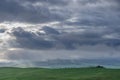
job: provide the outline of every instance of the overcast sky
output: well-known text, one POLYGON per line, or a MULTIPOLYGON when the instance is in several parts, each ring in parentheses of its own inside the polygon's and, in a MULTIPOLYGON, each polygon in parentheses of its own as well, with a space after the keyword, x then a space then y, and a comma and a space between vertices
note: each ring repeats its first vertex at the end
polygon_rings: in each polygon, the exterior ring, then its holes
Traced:
POLYGON ((120 4, 120 0, 0 0, 0 62, 2 66, 5 63, 11 63, 10 66, 14 63, 16 63, 16 62, 20 65, 25 65, 26 62, 30 63, 30 65, 33 65, 32 62, 39 61, 44 61, 60 59, 64 60, 65 59, 71 60, 78 59, 119 59, 120 57, 120 4))

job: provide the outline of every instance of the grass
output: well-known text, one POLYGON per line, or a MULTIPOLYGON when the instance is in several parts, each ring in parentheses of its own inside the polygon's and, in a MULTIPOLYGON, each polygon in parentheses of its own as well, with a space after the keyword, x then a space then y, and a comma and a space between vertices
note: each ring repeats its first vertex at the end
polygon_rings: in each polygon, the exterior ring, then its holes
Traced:
POLYGON ((0 68, 0 80, 119 80, 120 78, 120 69, 113 69, 97 68, 72 68, 56 69, 50 69, 34 68, 0 68))

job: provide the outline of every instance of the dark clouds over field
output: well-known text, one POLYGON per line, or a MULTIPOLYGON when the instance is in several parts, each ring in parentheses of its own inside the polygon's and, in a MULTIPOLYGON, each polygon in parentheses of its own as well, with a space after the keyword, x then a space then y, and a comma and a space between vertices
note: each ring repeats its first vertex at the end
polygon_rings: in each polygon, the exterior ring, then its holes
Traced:
POLYGON ((41 61, 41 57, 42 55, 45 60, 52 59, 58 59, 56 58, 63 59, 67 58, 71 59, 86 58, 91 58, 92 55, 93 57, 94 58, 100 58, 104 56, 106 56, 103 58, 109 58, 113 57, 115 58, 119 58, 119 54, 118 53, 120 49, 120 1, 118 0, 1 0, 0 3, 0 41, 1 61, 4 61, 3 62, 7 60, 17 61, 19 58, 24 60, 24 59, 29 61, 32 60, 36 60, 41 61), (29 57, 31 56, 35 56, 33 58, 29 57), (56 55, 52 57, 51 55, 56 55), (47 56, 51 56, 50 58, 47 56), (77 56, 77 58, 75 57, 73 56, 77 56), (72 55, 73 57, 70 56, 72 55))

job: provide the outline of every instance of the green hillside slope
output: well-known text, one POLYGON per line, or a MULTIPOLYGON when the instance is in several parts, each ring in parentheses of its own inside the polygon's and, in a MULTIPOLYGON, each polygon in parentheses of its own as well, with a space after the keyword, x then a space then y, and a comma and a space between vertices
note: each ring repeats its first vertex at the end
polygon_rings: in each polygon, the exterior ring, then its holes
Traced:
POLYGON ((96 68, 77 68, 61 69, 49 69, 33 68, 0 68, 0 80, 119 80, 120 78, 120 70, 118 69, 112 69, 96 68))

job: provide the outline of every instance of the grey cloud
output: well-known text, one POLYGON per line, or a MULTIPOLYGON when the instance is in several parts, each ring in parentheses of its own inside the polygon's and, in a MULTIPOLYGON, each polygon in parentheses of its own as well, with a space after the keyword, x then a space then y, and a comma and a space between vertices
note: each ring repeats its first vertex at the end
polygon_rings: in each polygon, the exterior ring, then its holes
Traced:
MULTIPOLYGON (((62 16, 56 13, 52 13, 49 9, 49 7, 48 9, 49 5, 47 5, 36 7, 32 6, 32 2, 31 5, 26 6, 30 8, 27 8, 21 4, 23 4, 27 1, 20 1, 22 2, 15 0, 2 0, 0 3, 0 15, 1 19, 0 21, 2 22, 6 21, 21 22, 36 23, 41 23, 55 21, 60 21, 65 19, 69 17, 65 16, 62 16)), ((57 4, 57 1, 56 2, 57 4)), ((59 4, 59 1, 58 2, 59 4)))
MULTIPOLYGON (((65 61, 67 65, 67 63, 76 62, 82 59, 86 59, 88 60, 92 59, 94 60, 99 59, 98 61, 102 59, 111 59, 110 63, 112 59, 119 59, 120 55, 119 53, 120 51, 120 1, 118 0, 1 0, 0 5, 0 26, 4 24, 8 25, 5 29, 0 28, 0 50, 1 52, 0 59, 5 60, 11 61, 9 64, 9 62, 5 64, 1 62, 0 63, 1 65, 6 66, 6 65, 13 66, 17 66, 15 65, 22 66, 20 65, 37 66, 46 64, 57 63, 63 62, 65 61), (18 24, 23 23, 25 27, 20 27, 22 26, 18 24), (12 22, 11 24, 7 23, 1 23, 4 22, 8 22, 12 22), (26 25, 30 23, 30 24, 34 26, 28 26, 26 25), (17 22, 19 23, 14 25, 11 25, 15 23, 17 22), (12 28, 15 27, 17 28, 12 28)), ((118 61, 115 63, 117 64, 120 62, 118 61)), ((84 61, 88 63, 90 62, 84 61)))
POLYGON ((119 19, 120 13, 119 15, 120 10, 118 8, 120 7, 116 5, 120 2, 117 0, 76 0, 76 2, 72 0, 36 0, 2 0, 0 4, 0 8, 1 12, 0 13, 0 17, 2 18, 0 21, 16 21, 21 22, 38 23, 42 23, 47 22, 58 21, 62 23, 64 22, 65 24, 70 25, 78 25, 97 26, 111 26, 111 25, 115 26, 119 25, 119 23, 120 17, 119 19), (64 21, 73 17, 75 16, 78 18, 76 22, 72 22, 66 21, 68 22, 64 21), (34 4, 35 6, 35 3, 40 3, 43 4, 36 7, 32 5, 34 4), (73 4, 75 6, 72 6, 72 2, 73 4), (55 5, 57 6, 54 6, 55 5), (59 6, 60 5, 62 6, 59 6))
POLYGON ((19 60, 17 59, 22 60, 37 61, 45 61, 49 60, 62 59, 89 59, 104 58, 102 59, 107 58, 118 58, 120 56, 119 51, 118 49, 118 51, 113 48, 105 46, 106 45, 98 45, 94 46, 81 46, 79 50, 75 50, 71 51, 67 50, 38 50, 22 49, 17 49, 16 47, 16 50, 10 51, 9 50, 4 53, 5 54, 4 57, 9 60, 19 60), (112 54, 110 53, 113 52, 112 54))
MULTIPOLYGON (((100 12, 101 10, 97 12, 94 12, 94 9, 92 12, 92 10, 87 12, 86 10, 84 14, 81 15, 85 17, 80 17, 80 19, 77 19, 75 22, 67 21, 63 23, 66 24, 70 26, 72 25, 73 26, 97 26, 97 27, 101 26, 105 27, 104 26, 110 27, 111 26, 119 26, 120 25, 119 22, 120 21, 119 16, 120 14, 118 14, 119 12, 114 13, 116 12, 112 11, 109 11, 112 13, 108 13, 110 12, 108 11, 109 12, 105 11, 107 9, 103 10, 102 12, 100 12)), ((95 11, 97 11, 96 9, 95 11)))
POLYGON ((58 31, 50 27, 46 26, 45 26, 41 29, 44 29, 42 30, 46 32, 45 33, 49 35, 49 34, 53 34, 57 35, 60 34, 58 31))
POLYGON ((104 44, 110 46, 118 46, 120 45, 119 30, 120 20, 119 16, 120 16, 118 8, 118 4, 117 6, 114 4, 117 4, 117 0, 113 1, 114 0, 107 1, 109 0, 95 0, 97 1, 91 0, 74 0, 76 1, 70 0, 68 3, 68 0, 59 0, 61 1, 53 0, 21 0, 3 0, 0 6, 0 10, 1 10, 0 14, 2 22, 3 20, 8 20, 13 21, 11 20, 18 21, 27 22, 38 23, 51 22, 58 21, 60 25, 64 25, 62 26, 57 26, 56 25, 56 29, 47 26, 45 26, 41 29, 47 34, 41 34, 39 30, 35 32, 29 31, 27 31, 21 28, 16 28, 12 30, 11 36, 13 36, 17 39, 15 40, 19 45, 19 47, 27 48, 42 49, 60 48, 71 49, 75 49, 82 45, 91 45, 104 44), (69 33, 64 31, 64 26, 65 28, 67 24, 68 28, 69 26, 73 26, 75 28, 83 26, 87 26, 82 28, 86 31, 80 32, 73 32, 69 29, 69 33), (39 3, 44 4, 36 7, 32 5, 35 3, 39 3), (60 27, 63 27, 63 31, 59 32, 61 31, 55 30, 60 27), (70 19, 74 18, 75 16, 75 21, 70 19), (26 3, 26 4, 22 5, 22 3, 26 3), (56 3, 56 6, 52 5, 56 3), (76 6, 72 6, 73 3, 76 6), (60 5, 64 5, 65 6, 60 6, 60 5), (29 3, 28 5, 27 2, 29 3), (98 29, 101 28, 100 30, 98 29))
POLYGON ((87 31, 87 30, 81 33, 77 32, 71 33, 66 32, 64 33, 58 33, 60 32, 56 30, 51 27, 46 27, 46 26, 41 29, 46 33, 44 34, 43 34, 38 31, 35 32, 27 31, 19 27, 20 28, 17 28, 13 29, 11 33, 10 34, 15 37, 17 42, 20 45, 16 47, 18 47, 32 49, 71 49, 69 50, 77 49, 81 46, 87 45, 96 46, 94 45, 99 45, 101 44, 106 45, 110 47, 116 47, 120 46, 120 39, 115 37, 111 38, 103 37, 109 34, 105 32, 104 32, 90 31, 91 30, 87 31))
POLYGON ((23 29, 19 27, 20 28, 16 28, 11 31, 14 33, 10 34, 16 37, 16 39, 17 43, 18 41, 19 47, 24 48, 37 49, 43 49, 52 48, 53 46, 53 42, 48 40, 45 40, 43 37, 31 32, 27 31, 26 31, 23 29))
POLYGON ((98 26, 96 27, 101 26, 108 26, 106 27, 113 26, 119 26, 120 24, 119 25, 120 17, 119 19, 120 15, 120 10, 118 9, 119 7, 120 6, 116 4, 119 3, 115 0, 78 0, 76 1, 80 2, 75 4, 80 6, 80 8, 77 7, 77 9, 76 7, 77 11, 74 11, 74 7, 73 10, 74 12, 72 13, 76 12, 76 16, 73 16, 73 18, 76 17, 77 19, 76 18, 74 22, 74 20, 72 21, 67 21, 64 23, 70 26, 72 25, 73 26, 98 26))
MULTIPOLYGON (((32 2, 39 2, 46 3, 52 5, 54 5, 61 6, 59 5, 63 6, 68 4, 69 2, 69 0, 58 0, 60 1, 56 0, 27 0, 25 1, 32 2)), ((24 1, 25 0, 23 0, 23 1, 24 1)))
MULTIPOLYGON (((118 61, 117 60, 119 61, 119 55, 120 57, 119 50, 118 51, 113 48, 105 46, 106 45, 97 45, 95 46, 81 46, 79 50, 70 51, 68 50, 36 50, 22 49, 18 49, 11 51, 9 51, 9 50, 4 53, 5 55, 4 54, 5 59, 11 61, 11 66, 13 66, 15 64, 20 67, 22 66, 22 68, 24 64, 29 66, 26 67, 39 67, 44 66, 48 67, 52 65, 52 67, 55 67, 55 64, 57 67, 64 66, 66 65, 64 64, 68 64, 65 66, 69 66, 70 68, 70 64, 78 64, 76 63, 80 62, 78 65, 78 66, 82 65, 81 66, 85 65, 83 64, 84 63, 86 63, 89 65, 93 65, 92 63, 96 62, 95 63, 95 64, 100 63, 100 64, 104 64, 105 66, 106 62, 105 65, 103 62, 107 60, 109 63, 109 59, 111 63, 112 60, 118 61), (57 66, 58 64, 61 66, 57 66), (81 62, 82 62, 84 62, 82 64, 81 62), (113 52, 112 54, 110 53, 113 52), (89 62, 90 64, 88 64, 89 62), (21 65, 18 65, 19 64, 21 65)), ((118 50, 120 48, 119 46, 118 50)), ((118 62, 115 63, 118 64, 118 62)), ((114 61, 113 62, 114 64, 114 61)))
POLYGON ((79 3, 84 5, 89 4, 87 3, 94 4, 100 2, 102 0, 77 0, 79 3))
POLYGON ((0 33, 4 33, 6 30, 7 29, 0 29, 0 33))

